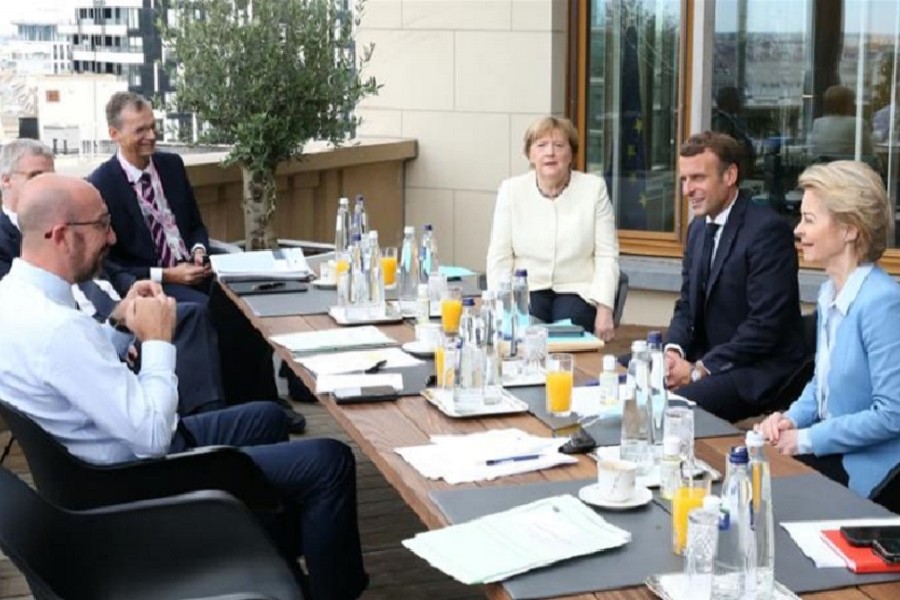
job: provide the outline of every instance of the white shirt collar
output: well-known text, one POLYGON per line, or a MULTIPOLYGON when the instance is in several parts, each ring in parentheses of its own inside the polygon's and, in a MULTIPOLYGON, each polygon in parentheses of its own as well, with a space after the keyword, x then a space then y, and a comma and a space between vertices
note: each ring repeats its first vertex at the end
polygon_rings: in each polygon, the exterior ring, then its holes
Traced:
POLYGON ((48 298, 57 304, 77 310, 77 305, 72 293, 71 284, 57 275, 43 269, 34 266, 19 257, 13 259, 9 275, 19 278, 43 291, 48 298))
POLYGON ((846 316, 850 307, 857 296, 864 282, 874 267, 873 263, 866 263, 858 266, 848 277, 841 291, 835 296, 835 290, 833 281, 829 278, 822 286, 818 298, 818 303, 823 313, 833 306, 844 316, 846 316))
POLYGON ((726 208, 719 213, 715 218, 706 217, 706 224, 715 223, 720 226, 719 231, 723 228, 726 223, 732 209, 740 192, 736 191, 726 208))
POLYGON ((142 170, 130 163, 122 154, 120 149, 116 152, 116 156, 129 181, 132 185, 136 184, 145 172, 150 174, 152 179, 155 174, 155 170, 153 162, 151 158, 146 168, 142 170))
POLYGON ((17 217, 17 213, 10 210, 4 205, 2 205, 2 209, 3 213, 7 216, 13 225, 19 230, 19 227, 17 217))

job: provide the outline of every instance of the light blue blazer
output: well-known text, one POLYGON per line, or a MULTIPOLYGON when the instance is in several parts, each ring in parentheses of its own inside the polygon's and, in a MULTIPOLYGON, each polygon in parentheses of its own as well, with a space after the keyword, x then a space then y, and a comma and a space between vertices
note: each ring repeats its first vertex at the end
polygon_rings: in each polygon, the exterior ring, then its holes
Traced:
MULTIPOLYGON (((813 452, 816 456, 842 454, 842 463, 849 476, 849 487, 864 497, 872 496, 900 462, 900 285, 876 265, 868 275, 836 332, 828 377, 829 389, 827 404, 830 418, 819 420, 816 396, 818 377, 818 363, 813 377, 799 397, 785 414, 800 428, 809 428, 813 452)), ((824 316, 819 312, 819 324, 824 322, 824 316)))

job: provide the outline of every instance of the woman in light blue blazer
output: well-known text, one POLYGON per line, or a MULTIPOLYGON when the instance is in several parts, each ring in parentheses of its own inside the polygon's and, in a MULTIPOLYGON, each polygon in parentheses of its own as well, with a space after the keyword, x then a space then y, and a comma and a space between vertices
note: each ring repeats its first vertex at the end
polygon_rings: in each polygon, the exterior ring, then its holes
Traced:
POLYGON ((900 309, 900 286, 875 263, 887 248, 893 216, 881 178, 868 166, 856 161, 837 161, 807 168, 798 181, 804 192, 801 208, 801 220, 796 229, 805 260, 823 266, 828 276, 818 295, 818 333, 814 375, 802 393, 785 413, 774 413, 756 426, 781 453, 792 455, 826 475, 896 512, 900 512, 900 309))

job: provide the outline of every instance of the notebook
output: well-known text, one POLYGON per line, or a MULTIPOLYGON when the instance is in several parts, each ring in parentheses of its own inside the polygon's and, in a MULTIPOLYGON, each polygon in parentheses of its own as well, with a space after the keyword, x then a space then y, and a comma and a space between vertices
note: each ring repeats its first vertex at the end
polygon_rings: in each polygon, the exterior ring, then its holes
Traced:
POLYGON ((900 563, 896 564, 888 563, 873 551, 872 547, 854 547, 849 544, 837 528, 832 530, 823 530, 821 534, 830 547, 840 556, 851 571, 858 574, 865 573, 887 573, 900 572, 900 563))

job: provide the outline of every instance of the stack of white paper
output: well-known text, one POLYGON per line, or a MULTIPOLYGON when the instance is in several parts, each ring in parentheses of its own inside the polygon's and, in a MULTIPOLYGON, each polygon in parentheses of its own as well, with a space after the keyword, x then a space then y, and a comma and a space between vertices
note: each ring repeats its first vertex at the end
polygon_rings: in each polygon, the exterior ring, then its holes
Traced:
POLYGON ((848 519, 821 521, 784 522, 780 525, 786 530, 803 553, 814 562, 817 568, 846 568, 846 564, 839 554, 827 543, 822 535, 822 531, 838 529, 845 526, 892 526, 900 525, 900 517, 890 518, 848 519))
POLYGON ((373 326, 364 326, 360 327, 337 328, 306 332, 277 335, 269 337, 272 341, 298 354, 302 353, 325 352, 336 350, 374 348, 398 345, 397 341, 383 333, 377 328, 373 326))
POLYGON ((488 480, 499 477, 579 462, 575 457, 560 453, 557 449, 567 440, 559 438, 543 438, 530 435, 518 429, 492 430, 466 435, 435 435, 430 438, 432 443, 427 445, 398 448, 394 450, 424 476, 430 479, 443 479, 451 484, 488 480))
POLYGON ((316 380, 316 393, 329 393, 339 389, 374 387, 381 386, 389 386, 398 391, 403 390, 403 378, 401 373, 383 373, 373 374, 356 373, 352 374, 336 374, 320 375, 316 380))
POLYGON ((293 279, 303 279, 311 277, 311 272, 301 248, 287 248, 280 251, 281 258, 277 258, 272 250, 267 250, 211 255, 210 259, 211 267, 218 277, 228 280, 234 280, 244 278, 293 279))
POLYGON ((347 352, 320 354, 306 357, 296 360, 316 376, 344 373, 348 373, 365 371, 377 365, 382 369, 414 366, 423 362, 397 348, 381 348, 347 352))
POLYGON ((465 584, 490 583, 563 560, 621 546, 630 541, 630 533, 612 525, 571 495, 562 495, 541 500, 443 529, 419 534, 402 542, 406 547, 435 567, 465 584))

